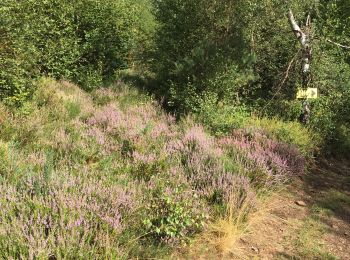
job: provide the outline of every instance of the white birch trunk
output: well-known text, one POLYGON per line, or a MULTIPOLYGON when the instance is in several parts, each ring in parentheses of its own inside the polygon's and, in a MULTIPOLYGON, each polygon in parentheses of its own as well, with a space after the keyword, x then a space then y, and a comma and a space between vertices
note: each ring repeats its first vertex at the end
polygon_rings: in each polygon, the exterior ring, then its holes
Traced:
POLYGON ((289 9, 288 15, 289 21, 293 32, 300 43, 302 47, 302 52, 303 60, 302 67, 303 87, 306 88, 308 83, 308 76, 310 72, 310 65, 311 55, 312 51, 310 45, 310 32, 309 28, 311 27, 311 18, 309 14, 306 23, 306 27, 308 30, 307 34, 300 28, 295 19, 292 11, 290 10, 289 9))
MULTIPOLYGON (((293 32, 300 43, 302 48, 302 61, 303 59, 301 71, 302 77, 302 86, 305 90, 307 87, 309 82, 310 66, 312 50, 310 46, 311 17, 308 15, 306 23, 306 32, 303 31, 297 23, 291 10, 289 10, 288 15, 289 22, 291 26, 293 32)), ((306 98, 303 103, 303 113, 300 118, 303 123, 306 124, 309 122, 310 114, 310 110, 309 103, 306 98)))

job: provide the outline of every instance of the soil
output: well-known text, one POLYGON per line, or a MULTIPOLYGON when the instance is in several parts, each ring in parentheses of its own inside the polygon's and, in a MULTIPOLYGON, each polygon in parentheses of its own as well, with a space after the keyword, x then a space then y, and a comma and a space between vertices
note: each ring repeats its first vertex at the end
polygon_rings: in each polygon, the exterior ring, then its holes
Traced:
POLYGON ((298 177, 284 190, 280 192, 271 200, 269 212, 263 219, 256 223, 250 228, 250 232, 241 239, 240 244, 242 251, 242 259, 350 259, 350 160, 329 160, 322 159, 317 162, 307 175, 298 177), (300 243, 300 237, 303 232, 311 232, 316 226, 322 226, 322 232, 313 239, 309 240, 308 243, 300 243), (316 243, 320 243, 323 250, 330 254, 323 255, 303 252, 310 250, 316 243), (315 209, 321 209, 331 214, 323 214, 313 222, 309 222, 315 215, 315 209))

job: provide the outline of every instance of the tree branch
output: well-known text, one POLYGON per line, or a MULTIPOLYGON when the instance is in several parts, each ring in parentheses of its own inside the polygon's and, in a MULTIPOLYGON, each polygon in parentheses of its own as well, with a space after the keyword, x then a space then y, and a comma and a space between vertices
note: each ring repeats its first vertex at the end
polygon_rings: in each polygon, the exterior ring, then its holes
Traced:
POLYGON ((343 48, 349 50, 350 50, 350 46, 343 45, 335 42, 329 39, 326 39, 326 41, 335 45, 341 48, 343 48))
POLYGON ((263 107, 262 112, 268 107, 277 95, 278 95, 286 81, 288 79, 290 70, 292 66, 300 52, 300 49, 290 61, 286 70, 284 74, 285 74, 283 79, 279 84, 277 87, 277 89, 273 95, 270 99, 268 103, 263 107))

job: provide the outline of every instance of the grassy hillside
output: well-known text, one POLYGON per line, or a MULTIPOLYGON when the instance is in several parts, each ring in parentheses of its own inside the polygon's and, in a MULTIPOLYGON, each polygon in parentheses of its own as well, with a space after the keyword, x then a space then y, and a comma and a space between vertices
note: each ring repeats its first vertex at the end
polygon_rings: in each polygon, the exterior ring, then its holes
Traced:
MULTIPOLYGON (((350 72, 349 37, 350 15, 347 0, 293 1, 247 0, 243 1, 173 0, 1 0, 0 8, 0 259, 91 259, 238 258, 241 239, 268 208, 273 194, 291 180, 307 180, 301 176, 308 171, 317 179, 320 175, 309 167, 316 156, 347 156, 350 152, 350 72), (317 88, 317 99, 296 99, 298 89, 317 88), (293 13, 303 35, 301 45, 295 35, 294 21, 288 13, 293 13)), ((314 234, 300 237, 301 245, 306 245, 321 233, 313 221, 304 223, 306 231, 313 231, 309 226, 316 226, 314 234)), ((290 257, 323 255, 301 249, 290 257)), ((311 216, 307 211, 307 194, 300 193, 305 195, 298 199, 305 208, 304 214, 311 216)), ((249 252, 257 253, 259 248, 247 243, 249 252)), ((346 175, 347 167, 340 167, 342 175, 346 175)), ((281 204, 291 202, 281 198, 281 204)), ((303 189, 301 184, 295 190, 303 189)))
MULTIPOLYGON (((121 83, 110 88, 100 89, 88 94, 69 82, 44 79, 39 82, 33 98, 15 111, 0 105, 0 258, 80 258, 84 259, 109 258, 163 257, 172 253, 176 249, 192 241, 196 234, 211 234, 212 239, 219 241, 220 234, 211 228, 218 225, 225 231, 225 224, 242 231, 250 216, 257 212, 260 203, 268 193, 287 181, 292 176, 304 173, 309 154, 313 147, 308 147, 309 133, 297 124, 265 119, 243 120, 243 128, 234 130, 228 135, 214 137, 190 116, 179 120, 165 113, 151 97, 121 83)), ((214 242, 213 248, 224 252, 226 247, 216 247, 214 242)))

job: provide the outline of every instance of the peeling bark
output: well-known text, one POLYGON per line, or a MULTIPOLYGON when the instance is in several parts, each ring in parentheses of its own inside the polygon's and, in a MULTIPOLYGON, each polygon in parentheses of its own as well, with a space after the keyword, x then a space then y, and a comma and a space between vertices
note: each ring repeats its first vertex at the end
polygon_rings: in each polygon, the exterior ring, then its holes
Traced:
POLYGON ((310 35, 311 23, 311 19, 310 15, 308 15, 305 27, 307 31, 305 32, 300 28, 295 19, 292 11, 290 10, 289 9, 288 15, 289 21, 292 28, 292 30, 299 41, 301 45, 302 49, 302 60, 303 58, 302 68, 303 88, 306 88, 308 84, 309 79, 310 67, 311 58, 312 54, 312 50, 310 44, 310 35))
MULTIPOLYGON (((302 30, 296 21, 293 14, 292 10, 289 10, 288 15, 289 22, 294 33, 296 37, 300 43, 302 48, 302 66, 301 70, 302 80, 302 88, 306 89, 308 87, 310 75, 310 66, 312 54, 312 49, 310 44, 311 24, 311 18, 310 14, 308 15, 305 26, 305 31, 302 30)), ((301 121, 306 124, 309 122, 310 112, 308 101, 304 99, 303 106, 303 113, 301 116, 301 121)))

